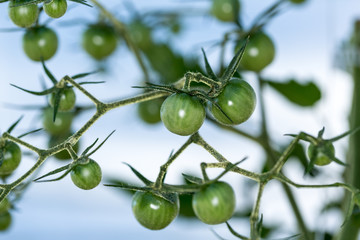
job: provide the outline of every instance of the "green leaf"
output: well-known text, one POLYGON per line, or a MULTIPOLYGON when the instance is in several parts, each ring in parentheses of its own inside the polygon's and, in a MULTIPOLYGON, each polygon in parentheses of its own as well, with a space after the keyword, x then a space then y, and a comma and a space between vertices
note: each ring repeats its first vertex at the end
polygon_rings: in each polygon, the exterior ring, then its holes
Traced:
POLYGON ((321 94, 320 90, 313 82, 309 82, 302 84, 293 79, 283 82, 277 82, 268 80, 264 81, 290 101, 300 106, 307 107, 312 106, 321 99, 321 94))

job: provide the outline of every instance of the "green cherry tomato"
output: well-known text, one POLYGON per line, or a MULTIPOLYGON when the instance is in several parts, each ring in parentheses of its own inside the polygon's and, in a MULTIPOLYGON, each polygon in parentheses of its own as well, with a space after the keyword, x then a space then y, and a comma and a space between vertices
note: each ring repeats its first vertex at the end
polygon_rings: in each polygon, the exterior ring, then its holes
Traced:
POLYGON ((211 9, 211 13, 218 19, 225 22, 233 22, 237 20, 239 14, 240 8, 240 4, 238 0, 213 0, 211 9))
POLYGON ((0 216, 0 231, 5 231, 10 227, 12 220, 12 218, 9 212, 7 211, 8 212, 1 213, 0 216))
POLYGON ((149 49, 152 45, 151 29, 140 21, 135 21, 129 25, 129 31, 131 40, 141 49, 145 50, 149 49))
POLYGON ((67 1, 65 0, 53 0, 49 3, 45 3, 43 6, 43 8, 46 14, 52 18, 59 18, 64 15, 67 9, 67 1))
MULTIPOLYGON (((241 67, 246 70, 257 72, 259 72, 262 70, 272 62, 275 56, 275 47, 273 42, 268 35, 262 32, 257 32, 251 36, 249 41, 244 52, 244 54, 240 62, 241 67)), ((235 50, 237 50, 241 47, 241 43, 236 46, 235 50)))
POLYGON ((160 114, 160 109, 162 104, 164 100, 162 99, 155 99, 153 100, 147 101, 139 103, 138 106, 138 113, 140 118, 146 123, 151 124, 155 124, 161 121, 160 114))
POLYGON ((231 218, 234 212, 236 203, 234 191, 230 185, 224 182, 219 181, 209 185, 197 192, 193 196, 192 205, 196 216, 203 222, 211 225, 223 223, 231 218))
POLYGON ((1 166, 0 167, 0 176, 5 176, 10 174, 19 166, 21 159, 22 156, 20 147, 15 143, 10 141, 6 141, 4 146, 0 151, 3 151, 3 154, 4 158, 1 166))
POLYGON ((256 104, 256 96, 254 91, 252 87, 245 81, 240 79, 234 78, 227 83, 223 90, 215 100, 215 101, 226 115, 223 114, 215 105, 211 105, 211 111, 215 119, 220 123, 226 125, 236 125, 244 122, 249 119, 253 112, 255 108, 256 104), (231 120, 231 121, 226 117, 227 115, 231 120))
POLYGON ((86 52, 91 56, 97 60, 100 60, 105 58, 112 54, 116 48, 117 44, 117 37, 115 32, 113 28, 109 26, 101 24, 95 25, 90 25, 88 29, 83 33, 82 40, 82 45, 86 52))
POLYGON ((57 120, 53 121, 53 108, 46 108, 43 114, 43 126, 46 131, 52 135, 56 136, 63 135, 67 134, 70 130, 72 122, 73 117, 73 113, 71 112, 57 112, 56 119, 57 120))
POLYGON ((149 192, 141 192, 139 191, 134 194, 132 202, 132 209, 135 217, 140 224, 145 227, 152 230, 158 230, 162 229, 166 227, 175 219, 179 212, 179 199, 176 193, 172 194, 173 203, 167 200, 153 194, 149 192))
MULTIPOLYGON (((20 27, 26 28, 32 26, 36 21, 38 17, 38 8, 36 4, 28 4, 14 7, 15 5, 15 1, 10 1, 9 4, 8 13, 10 18, 14 24, 20 27)), ((16 0, 16 4, 21 2, 17 1, 16 0)))
POLYGON ((310 159, 312 158, 315 153, 314 150, 317 149, 317 151, 314 164, 320 166, 324 166, 330 164, 332 161, 330 157, 323 152, 326 152, 328 150, 331 155, 329 156, 335 157, 335 149, 332 143, 330 142, 326 142, 324 145, 316 146, 315 145, 311 143, 308 148, 308 155, 310 159))
POLYGON ((199 130, 204 121, 205 117, 205 109, 203 105, 198 98, 189 95, 185 93, 175 93, 170 96, 166 98, 161 107, 160 113, 161 119, 164 124, 168 130, 176 134, 184 136, 190 135, 194 133, 199 130))
POLYGON ((57 50, 58 46, 58 38, 56 34, 52 29, 45 27, 34 27, 36 28, 31 28, 27 30, 23 37, 23 49, 27 56, 34 61, 41 61, 42 58, 45 61, 49 59, 54 56, 57 50))
MULTIPOLYGON (((49 143, 48 141, 48 146, 49 148, 54 146, 63 142, 69 137, 73 134, 71 133, 68 134, 59 136, 50 136, 49 143)), ((55 154, 54 157, 60 160, 67 160, 71 159, 71 157, 67 150, 64 150, 60 152, 55 154)), ((79 141, 73 146, 73 149, 77 154, 79 150, 79 141)))
POLYGON ((4 200, 0 202, 0 214, 2 214, 8 211, 9 210, 11 205, 8 199, 9 198, 5 198, 4 200))
MULTIPOLYGON (((67 88, 63 90, 60 96, 60 100, 58 110, 63 112, 68 111, 74 108, 76 99, 76 96, 74 90, 71 88, 67 88)), ((52 93, 50 97, 49 102, 51 107, 54 107, 55 103, 55 98, 56 94, 54 93, 52 93)))
POLYGON ((84 164, 80 164, 75 167, 71 172, 71 178, 74 184, 78 187, 84 190, 89 190, 94 188, 99 185, 100 182, 102 178, 102 172, 100 167, 96 161, 90 159, 88 163, 84 164))

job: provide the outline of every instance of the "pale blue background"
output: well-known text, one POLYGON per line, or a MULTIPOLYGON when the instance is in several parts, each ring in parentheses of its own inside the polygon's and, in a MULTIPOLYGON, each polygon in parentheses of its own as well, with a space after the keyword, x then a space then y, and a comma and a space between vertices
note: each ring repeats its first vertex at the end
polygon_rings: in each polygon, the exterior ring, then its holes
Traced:
MULTIPOLYGON (((309 0, 307 4, 287 10, 268 25, 266 30, 276 42, 277 54, 275 62, 263 73, 268 76, 283 78, 295 76, 302 80, 314 78, 322 89, 324 97, 313 109, 303 109, 283 101, 282 97, 270 90, 266 91, 266 101, 272 138, 281 141, 284 133, 295 133, 302 130, 315 134, 322 126, 326 126, 326 136, 333 136, 347 130, 347 121, 351 83, 349 76, 333 67, 334 52, 340 41, 348 36, 353 26, 353 22, 360 14, 360 2, 356 0, 309 0)), ((223 225, 211 227, 196 221, 186 221, 178 219, 163 231, 149 231, 139 225, 131 214, 131 199, 111 189, 100 186, 90 192, 77 189, 68 177, 58 182, 32 185, 13 213, 13 223, 10 231, 0 235, 0 239, 12 240, 29 239, 39 240, 46 239, 152 239, 217 239, 209 229, 214 229, 228 239, 233 239, 223 225)), ((93 156, 101 166, 105 176, 116 176, 138 181, 121 162, 128 162, 151 179, 155 179, 159 166, 165 161, 172 149, 179 148, 186 138, 171 134, 160 124, 150 129, 136 118, 136 107, 128 106, 112 112, 103 117, 84 135, 83 148, 97 138, 103 139, 115 128, 117 133, 93 156)), ((13 83, 29 89, 40 90, 39 76, 44 76, 40 64, 30 61, 24 54, 21 47, 22 32, 0 33, 0 103, 0 130, 4 130, 21 115, 26 114, 22 125, 15 130, 16 135, 42 125, 34 112, 15 111, 6 107, 6 103, 43 103, 44 99, 23 93, 8 84, 13 83)), ((220 40, 223 31, 231 29, 232 25, 220 23, 204 14, 209 8, 210 1, 139 1, 132 1, 140 11, 159 8, 168 9, 193 9, 199 11, 201 17, 188 16, 184 21, 186 26, 182 34, 173 38, 157 33, 158 38, 170 41, 181 51, 199 56, 201 47, 208 51, 210 62, 217 62, 218 52, 210 48, 213 41, 220 40)), ((77 5, 62 18, 51 23, 58 33, 60 40, 59 52, 48 62, 48 66, 59 79, 63 76, 94 70, 95 65, 82 50, 80 44, 83 27, 80 20, 72 23, 73 26, 62 26, 63 21, 68 23, 75 19, 82 19, 89 23, 96 20, 96 10, 77 5)), ((89 80, 106 80, 107 84, 86 87, 101 100, 127 97, 139 91, 129 88, 140 83, 142 75, 135 61, 121 42, 118 51, 107 61, 112 71, 107 75, 92 76, 89 80)), ((231 161, 237 161, 246 156, 250 158, 242 167, 258 171, 264 156, 257 146, 231 134, 226 134, 206 122, 199 133, 231 161)), ((317 211, 324 201, 343 192, 333 190, 296 190, 307 224, 325 230, 337 229, 341 224, 341 217, 337 212, 330 218, 317 217, 317 211)), ((296 232, 296 225, 286 199, 277 183, 271 183, 265 193, 261 211, 264 215, 264 220, 281 225, 285 236, 296 232)), ((191 146, 170 168, 167 179, 171 183, 179 183, 180 173, 189 170, 199 173, 199 162, 213 160, 206 152, 196 146, 191 146)), ((254 16, 274 1, 265 0, 243 0, 243 12, 246 26, 250 23, 254 16)), ((230 174, 224 178, 232 183, 238 196, 238 209, 248 202, 243 199, 254 194, 243 191, 243 177, 230 174)), ((127 20, 129 16, 123 1, 102 1, 122 19, 127 20)), ((0 5, 0 28, 14 28, 7 15, 7 3, 0 5)), ((246 131, 257 131, 260 117, 257 109, 251 119, 240 127, 246 131)), ((304 181, 298 165, 290 163, 284 171, 298 181, 304 181)), ((342 168, 330 164, 324 182, 340 178, 342 168)), ((249 228, 247 221, 232 221, 234 227, 246 235, 249 228)), ((33 159, 25 157, 17 174, 21 174, 33 164, 33 159)), ((49 159, 42 171, 44 173, 62 164, 49 159)), ((339 156, 344 158, 343 151, 347 146, 345 140, 336 144, 339 156)), ((46 141, 42 136, 31 140, 37 146, 46 147, 46 141)), ((90 113, 83 115, 75 125, 77 129, 89 118, 90 113)), ((79 103, 88 104, 89 100, 77 93, 79 103)), ((249 74, 246 79, 257 89, 253 76, 249 74)), ((231 59, 232 48, 228 48, 227 60, 231 59)), ((47 21, 45 14, 41 20, 47 21)), ((209 174, 217 175, 215 170, 209 174)))

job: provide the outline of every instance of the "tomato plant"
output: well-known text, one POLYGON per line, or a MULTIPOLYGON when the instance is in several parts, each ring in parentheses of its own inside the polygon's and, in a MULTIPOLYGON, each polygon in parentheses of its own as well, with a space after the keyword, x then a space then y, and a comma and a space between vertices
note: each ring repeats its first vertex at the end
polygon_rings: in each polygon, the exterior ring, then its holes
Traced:
POLYGON ((13 23, 20 27, 27 28, 33 25, 36 21, 38 17, 38 8, 36 4, 28 4, 19 6, 15 5, 19 3, 22 1, 9 1, 8 14, 13 23))
MULTIPOLYGON (((61 93, 59 105, 58 110, 63 112, 68 111, 73 109, 75 105, 76 97, 74 90, 71 88, 64 88, 61 93)), ((55 103, 55 98, 56 94, 54 93, 52 93, 50 97, 49 102, 51 107, 54 107, 55 103)))
MULTIPOLYGON (((246 70, 257 72, 261 71, 272 62, 275 56, 275 46, 273 42, 269 36, 263 32, 259 31, 251 35, 248 43, 244 52, 244 54, 240 63, 242 68, 246 70)), ((235 46, 235 50, 239 49, 240 45, 235 46)))
POLYGON ((330 157, 327 153, 329 153, 333 158, 335 155, 335 149, 332 143, 330 142, 326 142, 325 144, 317 146, 311 143, 308 148, 308 155, 311 160, 314 156, 316 160, 315 159, 314 165, 322 166, 330 164, 332 161, 330 157), (316 154, 316 156, 313 155, 316 154), (315 151, 316 148, 316 153, 315 151))
POLYGON ((0 213, 0 231, 4 231, 8 229, 10 226, 12 222, 12 218, 11 214, 7 211, 8 212, 0 213))
POLYGON ((91 159, 89 159, 89 160, 86 164, 81 164, 81 163, 73 168, 71 172, 71 178, 74 184, 78 187, 84 190, 89 190, 94 188, 99 185, 100 182, 102 178, 102 172, 100 167, 97 162, 91 159))
POLYGON ((22 156, 21 150, 19 146, 15 143, 10 141, 6 141, 3 148, 0 149, 0 151, 3 151, 3 154, 4 158, 1 166, 0 167, 0 176, 5 176, 10 174, 19 166, 22 156))
POLYGON ((47 3, 44 4, 43 7, 44 10, 47 15, 53 18, 59 18, 64 15, 67 9, 67 0, 52 0, 51 2, 47 3))
POLYGON ((240 4, 238 0, 213 0, 212 3, 211 9, 211 13, 218 19, 222 21, 229 22, 233 22, 237 20, 239 14, 240 8, 240 4))
POLYGON ((148 101, 139 103, 138 106, 137 110, 140 117, 145 123, 153 124, 157 123, 161 121, 160 112, 161 106, 163 102, 163 100, 161 99, 156 99, 154 100, 148 101))
POLYGON ((177 194, 171 194, 172 202, 161 197, 157 196, 152 193, 148 192, 143 192, 139 191, 134 194, 132 202, 132 207, 134 215, 138 222, 143 226, 149 229, 154 230, 158 230, 162 229, 166 227, 175 219, 179 212, 179 199, 177 194))
POLYGON ((236 202, 235 198, 235 194, 231 186, 224 182, 219 181, 214 183, 210 184, 194 194, 192 202, 193 209, 197 217, 203 222, 209 224, 219 224, 224 222, 231 218, 234 212, 236 202))
POLYGON ((107 25, 99 23, 99 24, 90 25, 82 35, 82 45, 86 52, 96 60, 101 60, 107 57, 112 54, 115 50, 117 45, 117 36, 113 28, 107 25))
POLYGON ((58 46, 58 38, 55 32, 51 29, 44 26, 39 27, 35 27, 27 29, 27 30, 23 37, 23 47, 24 51, 28 57, 34 61, 48 60, 54 56, 57 50, 58 46))
POLYGON ((176 134, 184 136, 190 135, 198 131, 202 124, 205 118, 205 109, 203 105, 198 98, 189 95, 185 93, 176 93, 166 98, 161 107, 160 113, 161 119, 164 124, 168 130, 176 134))
POLYGON ((235 125, 239 124, 248 120, 254 111, 256 104, 256 96, 254 91, 252 87, 245 81, 240 79, 235 78, 230 80, 218 97, 215 100, 215 101, 221 109, 221 110, 213 104, 211 107, 211 111, 216 120, 220 123, 226 125, 235 125))
POLYGON ((46 131, 52 135, 58 136, 59 135, 63 135, 69 132, 70 130, 73 118, 73 113, 71 112, 59 112, 57 113, 55 121, 53 121, 54 108, 46 108, 43 113, 43 126, 46 131))

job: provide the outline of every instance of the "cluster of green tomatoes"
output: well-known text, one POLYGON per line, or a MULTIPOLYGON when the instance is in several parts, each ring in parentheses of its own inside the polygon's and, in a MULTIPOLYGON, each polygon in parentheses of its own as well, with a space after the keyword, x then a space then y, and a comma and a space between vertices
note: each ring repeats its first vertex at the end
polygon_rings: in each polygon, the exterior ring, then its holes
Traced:
MULTIPOLYGON (((43 127, 50 134, 49 147, 52 147, 63 142, 74 133, 71 130, 72 121, 74 116, 73 108, 74 108, 76 100, 76 96, 73 88, 66 86, 61 90, 55 121, 54 119, 55 93, 51 94, 49 99, 50 107, 45 109, 43 117, 43 127)), ((88 159, 79 163, 72 169, 70 173, 73 183, 78 187, 85 190, 93 189, 100 183, 102 176, 101 169, 97 162, 91 159, 88 159)), ((54 155, 57 159, 64 160, 68 160, 72 158, 66 149, 54 155)), ((73 146, 73 150, 77 153, 79 149, 79 141, 73 146)))
MULTIPOLYGON (((192 199, 192 207, 196 216, 204 223, 212 225, 223 223, 230 219, 234 212, 236 204, 235 194, 232 188, 227 182, 218 181, 213 183, 205 185, 198 191, 193 194, 192 199)), ((179 212, 179 198, 177 193, 171 193, 167 195, 167 199, 150 192, 137 191, 133 196, 132 207, 133 212, 138 222, 145 227, 152 230, 159 230, 166 227, 175 219, 179 212)))
MULTIPOLYGON (((9 16, 13 23, 18 26, 27 29, 23 37, 23 49, 25 53, 31 60, 35 61, 48 60, 54 56, 58 48, 58 37, 54 30, 44 25, 39 25, 38 21, 39 13, 40 12, 38 6, 34 3, 22 5, 18 5, 22 2, 9 1, 9 16)), ((82 36, 82 45, 85 51, 96 60, 101 60, 113 53, 117 45, 117 36, 113 28, 104 23, 89 24, 82 36)), ((43 4, 42 8, 47 15, 52 18, 59 18, 63 16, 67 9, 67 0, 52 0, 43 4)))

